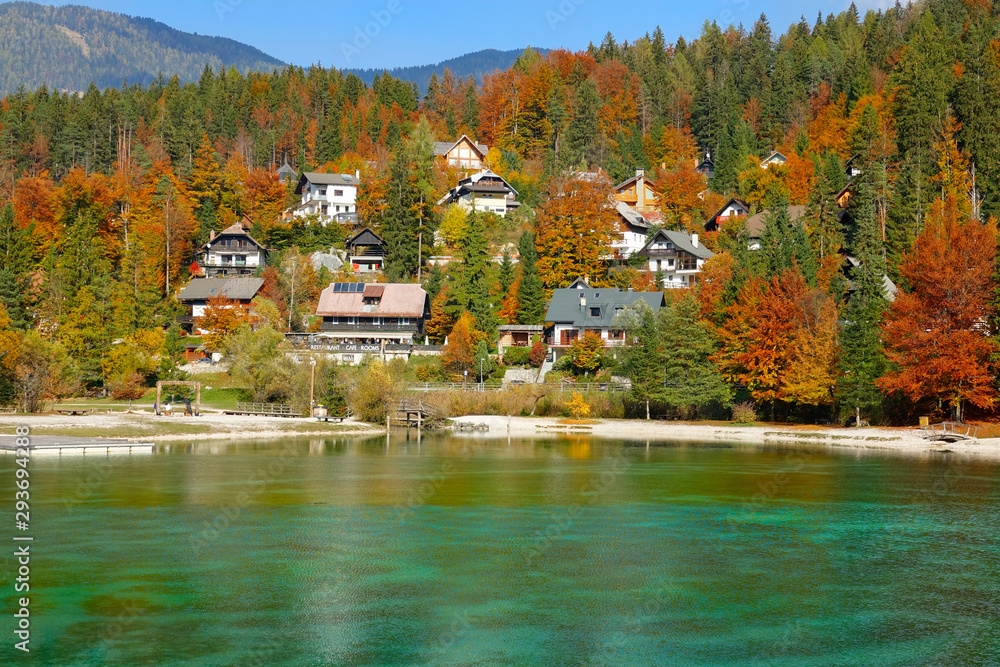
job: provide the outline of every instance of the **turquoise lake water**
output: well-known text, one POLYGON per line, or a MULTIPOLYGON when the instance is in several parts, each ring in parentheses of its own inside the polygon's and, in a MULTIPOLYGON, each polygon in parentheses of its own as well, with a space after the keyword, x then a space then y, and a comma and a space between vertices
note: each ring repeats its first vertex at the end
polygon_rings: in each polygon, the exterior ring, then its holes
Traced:
MULTIPOLYGON (((40 458, 31 461, 32 570, 31 574, 32 652, 27 658, 12 650, 14 560, 5 549, 1 665, 338 665, 343 664, 594 665, 1000 665, 1000 465, 939 454, 916 456, 722 445, 687 446, 579 439, 517 440, 450 437, 384 438, 185 445, 152 455, 40 458)), ((13 460, 0 457, 0 487, 12 521, 13 460)))

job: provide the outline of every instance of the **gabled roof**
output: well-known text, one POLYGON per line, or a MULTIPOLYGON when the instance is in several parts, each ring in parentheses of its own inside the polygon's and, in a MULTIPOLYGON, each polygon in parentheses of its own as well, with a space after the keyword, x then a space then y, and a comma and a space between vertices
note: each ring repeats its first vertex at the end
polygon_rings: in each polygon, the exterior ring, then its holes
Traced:
POLYGON ((660 239, 664 240, 673 244, 675 248, 701 259, 708 259, 714 256, 713 252, 700 243, 696 247, 692 236, 682 232, 661 229, 651 237, 649 237, 646 244, 637 254, 646 255, 654 243, 660 239))
POLYGON ((648 229, 649 223, 641 214, 624 202, 616 202, 616 210, 627 223, 632 226, 644 229, 648 229))
POLYGON ((709 223, 713 222, 717 218, 721 216, 723 212, 733 204, 735 204, 749 213, 750 207, 745 201, 734 197, 727 201, 716 213, 709 217, 709 223))
MULTIPOLYGON (((749 217, 744 224, 744 228, 750 238, 759 238, 763 232, 766 222, 766 217, 771 213, 769 209, 765 209, 749 217)), ((793 222, 805 216, 807 212, 807 206, 803 205, 793 205, 788 207, 789 216, 793 222)))
POLYGON ((581 276, 571 282, 567 289, 577 289, 579 288, 590 289, 589 281, 585 277, 581 276))
POLYGON ((769 156, 760 163, 762 167, 770 163, 777 161, 783 163, 787 162, 787 158, 781 153, 777 151, 772 151, 769 156))
POLYGON ((384 245, 384 239, 375 233, 369 228, 366 227, 350 238, 345 241, 345 246, 349 247, 357 245, 366 246, 384 245))
POLYGON ((640 301, 645 301, 654 311, 665 306, 665 298, 663 292, 624 292, 618 289, 588 288, 555 289, 545 317, 546 322, 589 328, 604 328, 613 326, 616 315, 616 309, 629 307, 640 301), (591 308, 599 308, 599 315, 595 316, 591 315, 591 308), (585 300, 585 304, 581 305, 581 299, 585 300))
POLYGON ((354 289, 349 290, 339 289, 343 284, 333 283, 321 293, 317 309, 316 316, 356 316, 360 315, 422 318, 429 309, 428 295, 419 284, 350 284, 354 289), (365 299, 379 299, 378 304, 364 304, 365 299))
POLYGON ((489 169, 485 169, 461 180, 457 186, 453 188, 443 197, 437 203, 437 205, 442 205, 453 202, 467 192, 487 192, 504 193, 508 192, 516 197, 520 194, 503 178, 489 169), (505 187, 491 185, 486 183, 480 184, 481 180, 488 179, 497 179, 503 183, 505 187))
POLYGON ((204 248, 208 249, 217 242, 224 236, 240 236, 245 238, 263 250, 265 246, 251 237, 241 223, 235 223, 219 233, 211 240, 204 245, 204 248))
POLYGON ((617 192, 636 182, 641 178, 645 180, 646 184, 655 190, 656 186, 655 182, 647 176, 645 175, 644 170, 637 170, 636 175, 629 179, 613 187, 613 191, 617 192))
POLYGON ((181 301, 204 301, 221 296, 231 300, 246 301, 253 299, 262 287, 264 282, 263 278, 239 276, 238 277, 195 278, 181 291, 177 298, 181 301))
MULTIPOLYGON (((883 292, 886 299, 890 302, 894 302, 899 291, 899 287, 887 276, 883 276, 883 292)), ((860 262, 854 257, 849 255, 845 255, 845 259, 844 268, 860 266, 860 262)), ((853 285, 848 272, 848 291, 853 292, 857 288, 853 285)))
POLYGON ((463 134, 459 139, 453 142, 434 142, 434 156, 445 156, 460 143, 465 140, 474 147, 480 154, 481 159, 486 157, 489 149, 485 144, 480 144, 473 141, 467 135, 463 134))
POLYGON ((710 158, 706 158, 696 165, 695 170, 700 172, 703 168, 714 169, 714 162, 710 158))
POLYGON ((300 177, 295 190, 295 194, 301 194, 303 188, 307 182, 316 185, 332 185, 348 187, 357 187, 361 185, 361 181, 357 176, 350 174, 333 174, 314 172, 304 172, 300 177))

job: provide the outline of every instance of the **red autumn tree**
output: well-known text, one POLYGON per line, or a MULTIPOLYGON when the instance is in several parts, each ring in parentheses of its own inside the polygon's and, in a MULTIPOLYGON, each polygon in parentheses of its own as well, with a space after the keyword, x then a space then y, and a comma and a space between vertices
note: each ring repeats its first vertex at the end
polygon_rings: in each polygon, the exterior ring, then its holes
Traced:
POLYGON ((993 407, 997 398, 990 358, 997 352, 997 344, 989 335, 988 324, 995 311, 992 299, 996 285, 994 260, 996 255, 997 227, 994 219, 984 224, 966 216, 962 200, 954 193, 949 193, 932 205, 923 230, 902 262, 901 273, 911 287, 908 292, 899 294, 890 309, 883 330, 890 371, 877 383, 884 391, 902 393, 914 401, 931 398, 949 402, 956 421, 961 421, 965 402, 983 408, 993 407))

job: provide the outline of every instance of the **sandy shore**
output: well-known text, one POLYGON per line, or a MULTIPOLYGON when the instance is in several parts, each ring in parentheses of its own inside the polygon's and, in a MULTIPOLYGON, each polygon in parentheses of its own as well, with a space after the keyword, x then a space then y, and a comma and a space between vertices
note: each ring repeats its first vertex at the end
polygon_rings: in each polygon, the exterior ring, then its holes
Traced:
POLYGON ((732 426, 679 422, 632 420, 597 420, 584 424, 562 419, 490 416, 469 416, 456 418, 456 422, 489 424, 489 436, 505 435, 509 432, 512 436, 547 435, 588 435, 604 438, 635 440, 686 442, 736 442, 752 444, 813 444, 817 446, 871 450, 890 450, 906 452, 949 451, 959 454, 992 459, 1000 459, 1000 439, 986 439, 944 444, 929 442, 922 438, 918 428, 830 428, 794 425, 732 426))
POLYGON ((137 411, 133 413, 117 412, 101 412, 78 416, 68 416, 56 414, 22 415, 0 415, 0 433, 12 433, 17 426, 26 425, 37 435, 67 435, 109 438, 125 438, 132 441, 157 442, 204 440, 262 439, 341 435, 368 435, 384 431, 350 419, 340 424, 323 422, 313 419, 224 415, 216 412, 206 412, 197 417, 186 417, 182 415, 157 416, 147 411, 137 411))

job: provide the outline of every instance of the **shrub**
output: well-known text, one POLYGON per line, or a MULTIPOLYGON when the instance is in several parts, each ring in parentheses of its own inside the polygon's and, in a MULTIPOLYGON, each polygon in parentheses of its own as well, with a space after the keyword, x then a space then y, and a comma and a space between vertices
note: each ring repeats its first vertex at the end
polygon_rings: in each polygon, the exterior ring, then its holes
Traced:
POLYGON ((545 345, 539 341, 536 340, 528 353, 528 362, 532 367, 539 368, 543 365, 547 352, 545 345))
POLYGON ((509 347, 504 350, 504 363, 510 366, 523 366, 529 363, 530 349, 526 347, 509 347))
POLYGON ((570 400, 566 402, 565 406, 573 417, 579 419, 589 417, 591 411, 590 406, 583 397, 580 392, 573 392, 570 400))
POLYGON ((753 404, 749 402, 743 402, 732 406, 732 421, 738 423, 752 423, 756 422, 758 418, 753 404))
POLYGON ((354 386, 350 396, 350 402, 353 413, 361 421, 376 424, 383 424, 388 413, 395 410, 402 393, 402 386, 399 380, 398 368, 393 368, 388 364, 377 360, 372 362, 364 372, 356 376, 354 386))

